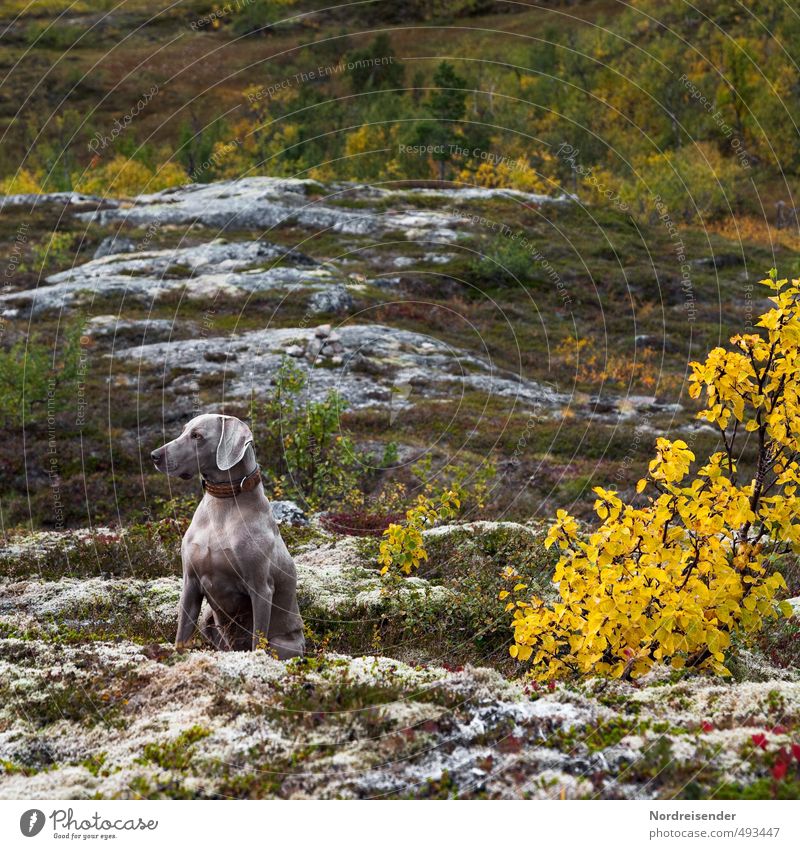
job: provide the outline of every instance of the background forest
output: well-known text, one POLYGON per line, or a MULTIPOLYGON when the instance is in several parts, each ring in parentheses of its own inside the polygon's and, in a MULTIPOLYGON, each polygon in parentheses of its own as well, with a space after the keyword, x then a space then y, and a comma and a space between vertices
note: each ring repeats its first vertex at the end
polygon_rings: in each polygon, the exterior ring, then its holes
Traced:
POLYGON ((788 181, 800 167, 794 118, 800 111, 800 73, 790 46, 800 41, 800 20, 789 4, 708 2, 694 8, 681 1, 576 2, 548 13, 546 5, 463 0, 403 4, 401 13, 378 1, 328 10, 323 3, 257 0, 240 6, 186 1, 167 8, 141 0, 104 17, 112 3, 19 3, 16 18, 9 2, 2 40, 6 67, 15 71, 3 93, 1 173, 5 191, 73 189, 122 195, 174 185, 189 178, 203 182, 248 174, 377 181, 445 177, 475 185, 506 186, 551 194, 573 192, 589 200, 619 197, 639 215, 653 214, 658 195, 682 222, 722 220, 732 215, 760 218, 782 200, 793 206, 788 181), (156 85, 157 91, 119 135, 104 145, 115 121, 156 85), (448 152, 429 156, 407 155, 404 146, 441 144, 448 152), (240 61, 230 68, 222 48, 233 41, 240 61), (447 33, 449 58, 437 55, 442 31, 447 33), (163 48, 146 60, 143 51, 156 40, 163 48), (49 49, 58 60, 40 76, 49 49))

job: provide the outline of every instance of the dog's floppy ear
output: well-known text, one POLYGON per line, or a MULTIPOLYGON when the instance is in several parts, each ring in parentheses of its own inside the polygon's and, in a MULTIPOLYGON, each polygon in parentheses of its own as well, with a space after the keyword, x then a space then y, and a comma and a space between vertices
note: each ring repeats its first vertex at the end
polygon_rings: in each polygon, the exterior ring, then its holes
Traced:
POLYGON ((248 426, 237 418, 224 416, 221 419, 221 431, 216 453, 216 463, 218 468, 223 471, 228 470, 242 460, 247 447, 253 440, 253 436, 248 426))

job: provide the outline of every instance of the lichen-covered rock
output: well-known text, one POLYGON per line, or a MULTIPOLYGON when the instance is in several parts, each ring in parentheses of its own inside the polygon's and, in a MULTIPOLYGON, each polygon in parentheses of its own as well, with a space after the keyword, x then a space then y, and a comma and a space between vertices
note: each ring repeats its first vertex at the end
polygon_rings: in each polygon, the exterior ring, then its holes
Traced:
POLYGON ((487 669, 414 668, 386 657, 326 655, 281 663, 262 653, 175 652, 165 647, 98 644, 76 646, 11 639, 0 644, 0 798, 260 797, 329 798, 488 796, 494 798, 650 798, 683 793, 690 777, 709 791, 727 782, 752 782, 768 772, 769 753, 790 740, 786 729, 800 718, 800 684, 778 680, 742 690, 695 675, 677 683, 639 687, 595 681, 581 690, 558 687, 538 692, 487 669), (786 727, 766 732, 767 753, 750 740, 774 715, 778 699, 786 727))
MULTIPOLYGON (((57 580, 43 580, 32 576, 25 578, 0 580, 0 632, 12 635, 26 634, 59 637, 81 634, 85 638, 121 636, 149 641, 172 641, 176 629, 181 579, 176 575, 147 579, 132 577, 63 577, 57 580)), ((375 566, 366 563, 357 539, 351 537, 335 539, 320 535, 303 547, 294 556, 298 578, 298 596, 302 607, 311 621, 323 617, 344 617, 381 609, 388 601, 387 586, 375 566)), ((391 594, 392 603, 413 605, 416 598, 431 603, 442 603, 450 593, 445 587, 432 585, 423 578, 411 577, 391 594)), ((37 535, 35 552, 44 553, 43 545, 57 546, 59 542, 70 552, 75 544, 70 535, 37 535)), ((283 509, 296 519, 303 512, 292 502, 275 502, 272 507, 281 515, 283 509)), ((0 563, 5 556, 17 556, 31 548, 18 541, 0 552, 0 563)))
POLYGON ((352 296, 348 290, 344 285, 335 285, 315 292, 311 297, 309 301, 309 310, 315 314, 321 314, 330 313, 338 315, 347 313, 352 307, 354 302, 352 296))
POLYGON ((551 388, 535 381, 498 375, 494 365, 463 350, 455 349, 432 336, 382 325, 346 324, 335 329, 343 364, 333 369, 326 366, 334 351, 325 349, 326 339, 318 338, 317 329, 304 327, 257 330, 229 337, 192 338, 119 350, 114 355, 119 359, 158 365, 157 376, 165 369, 189 370, 196 375, 226 375, 225 396, 249 397, 252 391, 263 392, 273 379, 284 356, 295 354, 299 346, 305 353, 305 363, 297 362, 307 372, 309 397, 318 401, 333 389, 338 390, 353 409, 392 403, 400 407, 412 406, 416 397, 452 397, 453 392, 475 390, 527 405, 555 408, 566 400, 551 388), (395 389, 401 385, 412 390, 400 396, 395 389))
MULTIPOLYGON (((154 194, 140 196, 127 204, 82 215, 102 225, 122 222, 127 225, 183 226, 200 222, 207 228, 264 231, 292 222, 299 227, 352 235, 377 235, 392 231, 401 231, 410 239, 422 238, 429 242, 451 242, 457 240, 464 227, 464 219, 453 213, 400 209, 378 212, 373 208, 351 208, 346 203, 361 200, 377 202, 391 198, 400 201, 433 196, 431 190, 407 190, 402 192, 343 184, 340 191, 329 190, 313 180, 260 177, 250 177, 236 180, 176 187, 154 194)), ((552 198, 507 190, 475 189, 437 191, 436 196, 454 201, 484 199, 502 195, 541 203, 552 202, 552 198)))
POLYGON ((167 319, 125 319, 113 314, 93 316, 87 323, 84 330, 85 335, 106 340, 113 339, 115 347, 126 347, 132 345, 140 345, 146 342, 167 341, 175 330, 175 323, 167 319))
MULTIPOLYGON (((312 637, 310 656, 282 664, 263 652, 173 651, 181 579, 176 573, 147 579, 104 575, 46 580, 33 576, 0 581, 0 794, 2 798, 191 797, 369 798, 374 797, 643 798, 746 793, 755 783, 768 781, 777 751, 790 745, 800 720, 800 685, 795 671, 774 669, 764 658, 758 659, 758 680, 728 680, 658 667, 637 683, 601 680, 548 687, 510 678, 483 664, 448 665, 449 656, 474 635, 459 631, 459 621, 485 636, 491 583, 506 562, 540 561, 527 580, 545 582, 548 568, 539 527, 510 522, 474 522, 426 531, 431 560, 422 576, 393 581, 380 577, 364 540, 326 536, 313 527, 298 528, 294 548, 300 606, 312 637), (409 655, 408 641, 426 641, 437 662, 409 664, 389 655, 409 655), (348 631, 368 636, 360 651, 331 651, 326 644, 347 645, 348 631), (477 603, 478 620, 459 619, 454 612, 477 603), (448 622, 454 634, 435 630, 441 621, 448 622), (383 625, 400 618, 399 631, 383 625), (398 636, 384 642, 379 633, 398 636)), ((34 552, 49 562, 60 545, 74 557, 92 549, 92 534, 39 534, 11 542, 0 554, 25 558, 34 552)), ((507 651, 502 643, 484 656, 488 664, 507 651)), ((133 542, 106 528, 103 540, 133 542)))
POLYGON ((134 248, 130 251, 106 254, 47 277, 47 284, 28 290, 2 294, 0 301, 29 308, 35 313, 84 301, 90 297, 120 295, 149 302, 179 290, 190 300, 211 300, 221 294, 237 297, 264 290, 326 287, 336 280, 332 270, 321 266, 304 254, 261 240, 238 242, 216 239, 208 242, 171 249, 134 248))
MULTIPOLYGON (((310 544, 307 549, 296 554, 294 558, 298 574, 298 599, 302 608, 332 614, 341 614, 358 609, 366 610, 380 607, 386 596, 386 582, 382 580, 377 568, 369 568, 364 562, 357 538, 348 538, 310 544)), ((440 601, 449 594, 444 587, 432 585, 422 578, 411 577, 400 586, 399 594, 411 603, 417 595, 440 601)))

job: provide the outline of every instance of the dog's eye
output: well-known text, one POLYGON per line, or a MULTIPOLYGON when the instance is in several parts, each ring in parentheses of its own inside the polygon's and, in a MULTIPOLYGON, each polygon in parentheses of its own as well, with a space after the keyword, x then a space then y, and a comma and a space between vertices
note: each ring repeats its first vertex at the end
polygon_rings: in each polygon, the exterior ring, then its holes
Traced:
POLYGON ((196 440, 199 439, 203 439, 202 435, 198 432, 192 432, 191 437, 191 438, 196 440))

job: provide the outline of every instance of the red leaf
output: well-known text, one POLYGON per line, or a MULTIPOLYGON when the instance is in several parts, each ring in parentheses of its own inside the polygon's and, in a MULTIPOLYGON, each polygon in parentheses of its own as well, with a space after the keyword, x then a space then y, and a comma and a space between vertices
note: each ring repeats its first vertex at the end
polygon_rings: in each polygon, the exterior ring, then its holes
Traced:
POLYGON ((765 734, 759 733, 751 736, 752 741, 756 746, 761 748, 762 750, 766 750, 767 746, 767 738, 765 734))
POLYGON ((707 733, 714 730, 714 725, 709 721, 706 720, 702 722, 702 730, 707 733))
POLYGON ((791 751, 794 756, 799 763, 800 761, 800 744, 796 743, 791 743, 791 751))
POLYGON ((788 766, 787 762, 783 760, 778 760, 772 768, 772 775, 774 779, 779 780, 785 776, 787 772, 788 766))
POLYGON ((511 735, 501 740, 497 744, 498 751, 505 753, 518 753, 522 748, 523 742, 522 738, 511 735))

